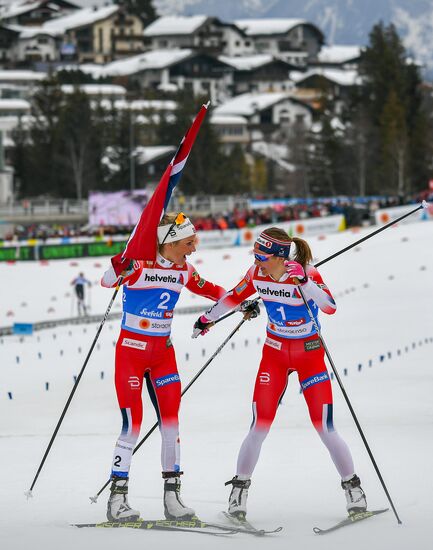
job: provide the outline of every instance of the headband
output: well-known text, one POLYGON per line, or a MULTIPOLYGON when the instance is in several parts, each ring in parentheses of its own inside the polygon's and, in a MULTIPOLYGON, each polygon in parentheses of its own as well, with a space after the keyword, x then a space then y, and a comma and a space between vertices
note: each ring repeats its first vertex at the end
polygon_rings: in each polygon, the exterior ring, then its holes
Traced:
POLYGON ((178 241, 185 238, 195 235, 196 231, 194 226, 188 217, 184 217, 182 223, 179 224, 175 222, 172 224, 163 225, 158 227, 157 231, 158 237, 158 242, 161 244, 165 244, 178 241))
POLYGON ((255 245, 261 252, 279 257, 288 258, 290 253, 290 249, 292 242, 284 241, 279 240, 266 234, 263 232, 256 238, 255 245))

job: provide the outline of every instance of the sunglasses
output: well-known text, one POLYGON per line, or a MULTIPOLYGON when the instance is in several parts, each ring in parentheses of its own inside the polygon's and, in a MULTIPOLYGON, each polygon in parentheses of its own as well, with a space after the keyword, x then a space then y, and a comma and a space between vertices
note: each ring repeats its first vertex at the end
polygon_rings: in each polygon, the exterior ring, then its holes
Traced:
POLYGON ((272 256, 271 254, 262 254, 254 253, 254 255, 255 259, 261 262, 265 262, 269 260, 272 256))

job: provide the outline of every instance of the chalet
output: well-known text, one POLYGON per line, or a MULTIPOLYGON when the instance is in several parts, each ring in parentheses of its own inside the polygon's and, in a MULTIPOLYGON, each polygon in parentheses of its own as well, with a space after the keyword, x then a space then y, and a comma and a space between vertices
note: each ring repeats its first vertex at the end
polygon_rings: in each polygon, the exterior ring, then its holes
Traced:
POLYGON ((361 59, 362 49, 360 46, 343 45, 335 45, 331 46, 323 46, 317 56, 317 60, 311 60, 310 66, 316 67, 345 70, 353 70, 358 68, 361 59))
POLYGON ((106 65, 100 70, 93 71, 94 75, 114 77, 121 84, 134 84, 141 89, 172 90, 187 90, 195 95, 204 95, 215 101, 227 96, 227 88, 231 85, 233 68, 209 54, 196 52, 190 49, 175 49, 173 50, 159 50, 151 51, 119 61, 116 61, 106 65))
POLYGON ((250 137, 248 129, 248 121, 245 117, 233 115, 224 115, 212 114, 210 122, 214 130, 219 137, 219 141, 225 153, 229 154, 236 145, 240 145, 244 150, 250 142, 250 137))
POLYGON ((230 116, 235 115, 245 117, 250 125, 258 126, 262 125, 269 126, 278 126, 282 124, 294 125, 302 123, 307 127, 311 127, 312 117, 312 108, 286 93, 277 93, 249 93, 240 95, 233 98, 220 105, 214 109, 214 115, 223 116, 230 116))
POLYGON ((154 50, 161 49, 184 48, 198 50, 216 55, 223 54, 230 56, 254 54, 254 43, 234 24, 221 22, 218 18, 202 15, 193 16, 167 16, 161 17, 146 27, 143 34, 147 45, 154 50))
POLYGON ((219 56, 219 60, 234 68, 233 83, 231 91, 234 96, 244 93, 251 92, 279 92, 286 91, 293 88, 293 83, 289 77, 290 71, 297 69, 295 66, 273 56, 268 54, 257 54, 253 55, 236 57, 223 56, 219 56))
POLYGON ((79 10, 79 6, 75 3, 64 0, 15 0, 14 2, 4 6, 0 10, 0 17, 2 24, 24 26, 40 26, 46 22, 56 18, 70 14, 79 10))
POLYGON ((305 94, 305 99, 315 107, 319 107, 324 94, 333 99, 334 103, 334 109, 337 114, 341 112, 342 105, 349 97, 353 88, 361 83, 361 78, 357 70, 325 69, 327 68, 313 68, 303 73, 297 72, 291 72, 290 77, 295 83, 297 90, 305 94))
POLYGON ((247 37, 253 41, 254 45, 254 49, 256 53, 268 54, 279 57, 290 63, 300 66, 305 66, 311 59, 316 57, 324 41, 324 36, 318 27, 313 24, 301 19, 294 19, 282 18, 274 19, 270 18, 268 19, 250 19, 236 20, 235 25, 244 32, 247 37))

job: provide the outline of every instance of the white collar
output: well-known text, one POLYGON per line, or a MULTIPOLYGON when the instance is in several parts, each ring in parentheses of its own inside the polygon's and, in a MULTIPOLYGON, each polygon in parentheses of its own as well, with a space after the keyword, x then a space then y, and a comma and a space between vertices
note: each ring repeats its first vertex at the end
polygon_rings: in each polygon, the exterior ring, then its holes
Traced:
POLYGON ((158 264, 164 267, 169 268, 173 267, 174 263, 169 260, 165 258, 158 252, 157 255, 156 260, 158 264))

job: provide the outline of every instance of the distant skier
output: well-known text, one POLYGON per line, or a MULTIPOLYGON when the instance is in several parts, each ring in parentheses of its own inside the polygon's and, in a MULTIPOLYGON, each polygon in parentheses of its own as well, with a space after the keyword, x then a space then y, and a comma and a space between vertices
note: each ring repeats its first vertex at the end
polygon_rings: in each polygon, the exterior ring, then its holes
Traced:
MULTIPOLYGON (((334 299, 315 267, 311 265, 312 255, 309 245, 305 240, 298 238, 291 239, 281 228, 268 228, 257 237, 254 247, 255 262, 237 286, 223 297, 194 324, 193 338, 206 333, 212 323, 229 310, 236 307, 245 312, 254 305, 241 302, 258 292, 264 303, 268 316, 267 332, 255 385, 253 400, 253 422, 239 452, 236 475, 225 485, 232 484, 228 512, 235 517, 246 517, 246 506, 251 477, 258 460, 262 444, 268 433, 288 384, 290 374, 297 372, 303 395, 309 410, 311 420, 321 439, 327 448, 341 478, 341 485, 345 492, 348 513, 353 513, 367 510, 366 498, 354 469, 353 461, 348 447, 333 425, 333 398, 330 380, 324 360, 324 349, 298 289, 300 284, 316 322, 319 310, 332 315, 336 309, 334 299)), ((251 309, 252 316, 256 316, 258 312, 251 309)))
POLYGON ((78 276, 72 280, 71 285, 74 285, 74 290, 77 298, 78 316, 86 316, 88 313, 88 309, 85 302, 85 288, 86 284, 89 288, 91 286, 91 282, 84 277, 84 273, 80 272, 78 276))

